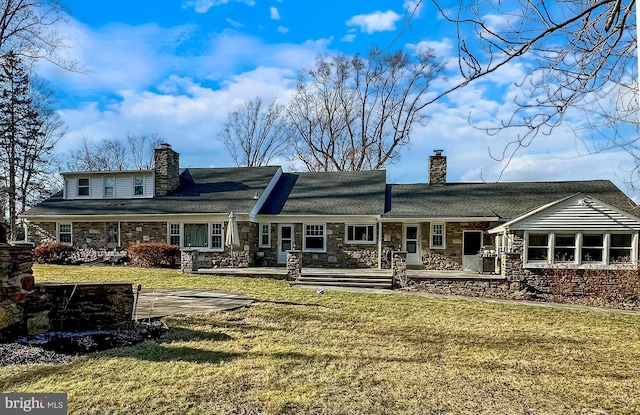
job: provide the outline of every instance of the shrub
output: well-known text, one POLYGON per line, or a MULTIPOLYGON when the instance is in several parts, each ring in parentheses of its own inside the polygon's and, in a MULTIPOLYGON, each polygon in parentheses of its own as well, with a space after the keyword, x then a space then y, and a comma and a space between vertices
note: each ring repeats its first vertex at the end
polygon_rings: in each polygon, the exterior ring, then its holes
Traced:
POLYGON ((130 265, 136 267, 150 268, 155 267, 166 267, 175 268, 180 260, 180 248, 175 245, 170 245, 166 243, 156 242, 146 242, 134 245, 133 245, 128 248, 128 255, 130 259, 130 265))
POLYGON ((63 243, 54 242, 50 243, 45 243, 34 248, 33 253, 33 262, 40 264, 64 264, 69 262, 72 256, 76 251, 75 247, 63 243))

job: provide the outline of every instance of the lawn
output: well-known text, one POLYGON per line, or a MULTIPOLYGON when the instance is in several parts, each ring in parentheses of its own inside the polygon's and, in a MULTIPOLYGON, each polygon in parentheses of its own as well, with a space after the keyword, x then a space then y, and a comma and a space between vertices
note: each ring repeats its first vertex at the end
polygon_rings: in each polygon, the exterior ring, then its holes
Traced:
POLYGON ((328 291, 322 296, 311 290, 290 289, 286 282, 263 279, 181 275, 179 271, 113 268, 35 266, 36 281, 131 281, 147 287, 183 287, 221 289, 249 294, 258 300, 251 307, 231 312, 213 312, 165 319, 171 330, 163 341, 88 355, 64 365, 37 365, 6 367, 0 371, 0 391, 57 391, 69 393, 70 414, 483 414, 640 414, 640 316, 499 304, 476 301, 438 299, 411 295, 360 294, 328 291))

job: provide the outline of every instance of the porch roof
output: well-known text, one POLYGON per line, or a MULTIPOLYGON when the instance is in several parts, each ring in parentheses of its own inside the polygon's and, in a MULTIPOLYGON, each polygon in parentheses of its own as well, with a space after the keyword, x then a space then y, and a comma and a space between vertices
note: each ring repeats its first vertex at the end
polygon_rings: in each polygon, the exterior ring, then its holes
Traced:
POLYGON ((587 193, 619 209, 630 213, 635 212, 637 206, 609 180, 597 180, 593 181, 531 182, 469 183, 448 183, 443 186, 430 186, 426 184, 390 184, 390 204, 383 218, 412 218, 429 217, 446 219, 451 218, 476 218, 483 217, 507 220, 519 217, 542 206, 581 192, 587 193))

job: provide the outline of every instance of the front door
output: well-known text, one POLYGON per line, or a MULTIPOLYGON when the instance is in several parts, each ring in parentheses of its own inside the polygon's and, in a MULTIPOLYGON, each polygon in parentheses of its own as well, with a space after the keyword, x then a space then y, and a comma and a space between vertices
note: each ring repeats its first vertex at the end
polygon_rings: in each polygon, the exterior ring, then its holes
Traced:
POLYGON ((481 271, 481 263, 482 259, 478 254, 482 248, 482 231, 463 231, 463 259, 462 263, 464 271, 479 272, 481 271))
POLYGON ((278 234, 278 263, 286 263, 287 255, 286 251, 293 249, 294 243, 294 230, 293 225, 284 224, 280 224, 278 234))
POLYGON ((404 249, 407 253, 407 265, 421 265, 422 263, 421 257, 420 236, 419 225, 404 225, 404 249))

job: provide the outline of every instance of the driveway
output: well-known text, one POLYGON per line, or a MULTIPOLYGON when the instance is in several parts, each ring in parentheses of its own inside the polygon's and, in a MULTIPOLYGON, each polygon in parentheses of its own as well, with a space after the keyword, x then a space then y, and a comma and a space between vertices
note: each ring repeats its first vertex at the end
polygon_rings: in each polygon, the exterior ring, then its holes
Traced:
POLYGON ((143 288, 140 293, 136 310, 136 319, 155 318, 179 314, 183 314, 196 313, 210 311, 228 311, 247 306, 254 302, 253 299, 244 295, 230 292, 193 289, 185 289, 143 288))

